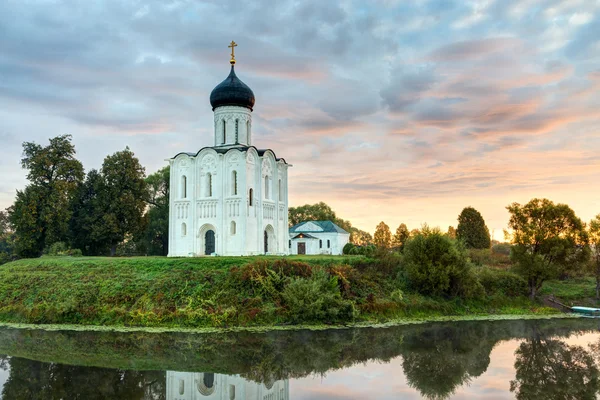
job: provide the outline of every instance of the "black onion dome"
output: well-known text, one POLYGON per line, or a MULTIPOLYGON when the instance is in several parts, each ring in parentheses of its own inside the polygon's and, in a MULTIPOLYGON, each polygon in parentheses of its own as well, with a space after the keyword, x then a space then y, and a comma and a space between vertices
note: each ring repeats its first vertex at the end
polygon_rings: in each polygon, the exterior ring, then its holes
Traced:
POLYGON ((235 106, 246 107, 252 111, 255 101, 255 96, 251 89, 236 76, 233 65, 232 65, 230 74, 227 78, 213 89, 210 96, 210 102, 214 111, 215 108, 222 106, 235 106))

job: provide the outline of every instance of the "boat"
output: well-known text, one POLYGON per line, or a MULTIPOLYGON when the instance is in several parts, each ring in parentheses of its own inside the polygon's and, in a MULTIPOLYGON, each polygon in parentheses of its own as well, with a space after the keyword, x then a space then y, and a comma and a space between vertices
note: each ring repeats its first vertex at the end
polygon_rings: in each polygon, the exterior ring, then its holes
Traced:
POLYGON ((570 309, 575 313, 590 317, 600 317, 600 308, 583 307, 579 306, 575 306, 570 309))

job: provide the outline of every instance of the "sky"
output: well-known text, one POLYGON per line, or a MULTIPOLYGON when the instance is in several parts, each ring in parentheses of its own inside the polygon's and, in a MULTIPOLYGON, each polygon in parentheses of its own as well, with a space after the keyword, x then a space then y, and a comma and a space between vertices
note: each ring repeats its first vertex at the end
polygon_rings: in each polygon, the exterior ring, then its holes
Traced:
POLYGON ((394 230, 402 222, 412 229, 426 223, 447 229, 466 205, 479 209, 495 238, 500 239, 508 221, 507 204, 543 197, 570 205, 584 221, 600 213, 600 0, 452 1, 253 0, 249 1, 126 1, 2 0, 0 10, 0 210, 12 204, 16 190, 26 186, 25 171, 19 166, 24 140, 43 144, 56 135, 72 134, 78 157, 86 169, 99 168, 104 157, 129 146, 150 173, 168 164, 165 160, 182 151, 193 152, 212 144, 213 121, 209 92, 229 74, 229 41, 236 40, 236 75, 252 88, 257 98, 253 113, 253 145, 270 149, 293 165, 289 175, 290 207, 323 201, 355 226, 371 232, 382 219, 394 230))

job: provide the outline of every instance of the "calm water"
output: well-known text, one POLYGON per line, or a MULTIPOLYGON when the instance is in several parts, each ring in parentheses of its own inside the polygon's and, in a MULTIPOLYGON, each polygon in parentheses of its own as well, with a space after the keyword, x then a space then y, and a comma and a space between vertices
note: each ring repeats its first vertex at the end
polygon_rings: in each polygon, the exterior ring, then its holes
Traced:
POLYGON ((308 331, 255 334, 246 333, 201 335, 193 334, 109 333, 0 329, 0 378, 2 399, 166 399, 170 400, 231 399, 263 400, 338 399, 596 399, 600 389, 600 340, 599 321, 590 319, 564 320, 473 322, 442 323, 379 329, 352 329, 312 332, 308 331))

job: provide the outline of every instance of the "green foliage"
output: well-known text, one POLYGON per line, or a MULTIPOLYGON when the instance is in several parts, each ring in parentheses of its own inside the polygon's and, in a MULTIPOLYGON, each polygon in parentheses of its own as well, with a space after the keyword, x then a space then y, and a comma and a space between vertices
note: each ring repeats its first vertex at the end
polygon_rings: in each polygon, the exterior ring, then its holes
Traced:
POLYGON ((510 256, 511 250, 512 247, 510 243, 497 243, 499 244, 494 244, 491 249, 492 253, 501 255, 510 256))
POLYGON ((456 231, 456 237, 460 240, 464 242, 467 248, 485 249, 489 249, 491 244, 490 235, 489 231, 482 216, 477 210, 472 207, 467 207, 463 209, 458 218, 458 225, 456 231))
POLYGON ((591 220, 589 225, 588 232, 589 241, 593 254, 593 261, 589 265, 590 269, 593 273, 596 279, 596 298, 600 300, 600 213, 595 218, 591 220))
POLYGON ((109 243, 112 255, 116 254, 116 245, 124 241, 127 235, 139 235, 145 230, 146 222, 144 216, 147 194, 147 185, 145 179, 144 169, 129 148, 125 149, 105 158, 101 170, 103 181, 102 189, 100 195, 104 211, 102 215, 102 223, 99 228, 98 236, 102 238, 104 242, 109 243))
POLYGON ((282 296, 289 315, 292 322, 296 323, 305 322, 322 322, 329 323, 351 321, 356 317, 357 313, 352 302, 342 299, 338 285, 337 277, 331 277, 324 269, 317 269, 309 279, 301 278, 293 278, 290 283, 286 285, 282 292, 282 296))
POLYGON ((512 297, 521 296, 527 296, 528 292, 527 282, 519 275, 505 270, 484 267, 477 271, 477 278, 485 290, 485 294, 489 296, 499 294, 512 297))
POLYGON ((45 147, 32 142, 23 142, 23 157, 21 161, 22 167, 28 170, 27 177, 29 183, 23 191, 17 191, 17 196, 14 205, 9 208, 9 220, 14 229, 15 237, 15 249, 18 255, 25 257, 35 257, 40 255, 45 247, 54 242, 66 239, 71 212, 70 208, 71 198, 77 186, 83 178, 83 166, 75 157, 75 149, 71 142, 71 135, 64 135, 50 139, 49 145, 45 147))
POLYGON ((148 195, 147 202, 149 206, 146 216, 147 222, 147 226, 142 236, 142 244, 146 249, 148 255, 168 255, 169 203, 170 168, 167 166, 148 176, 146 179, 148 190, 148 195))
POLYGON ((343 250, 343 254, 348 255, 353 248, 356 247, 355 245, 349 242, 345 246, 344 244, 343 250))
POLYGON ((477 266, 490 266, 509 268, 511 265, 510 257, 507 255, 495 253, 490 249, 467 249, 468 256, 472 263, 477 266))
POLYGON ((438 296, 442 295, 451 296, 475 297, 481 295, 483 289, 474 276, 465 251, 459 244, 437 230, 433 230, 426 235, 421 234, 411 238, 405 246, 403 263, 406 275, 411 287, 420 293, 428 295, 438 296))
POLYGON ((587 243, 587 234, 584 229, 584 225, 571 208, 564 204, 555 204, 551 201, 546 199, 533 199, 523 206, 515 202, 507 207, 510 214, 509 227, 512 231, 512 241, 513 245, 511 257, 515 265, 515 271, 521 275, 527 280, 531 298, 535 297, 537 291, 541 288, 544 281, 557 277, 564 272, 581 266, 589 257, 589 247, 587 243))
POLYGON ((398 227, 392 239, 392 246, 395 250, 399 251, 403 251, 405 243, 409 239, 410 233, 407 227, 403 222, 398 227))

